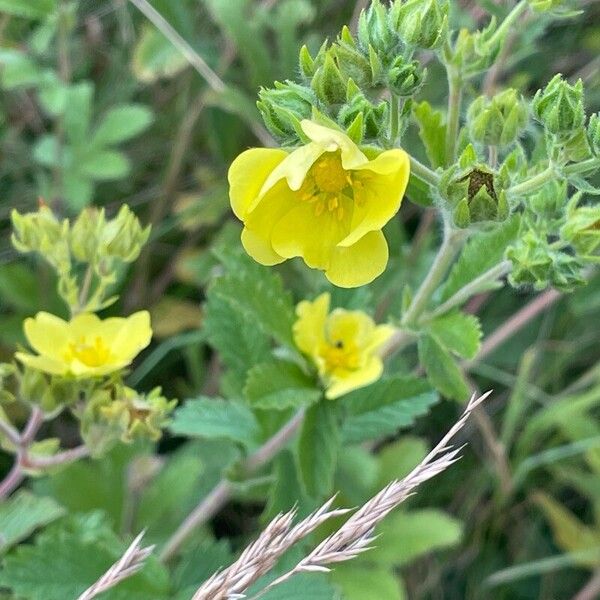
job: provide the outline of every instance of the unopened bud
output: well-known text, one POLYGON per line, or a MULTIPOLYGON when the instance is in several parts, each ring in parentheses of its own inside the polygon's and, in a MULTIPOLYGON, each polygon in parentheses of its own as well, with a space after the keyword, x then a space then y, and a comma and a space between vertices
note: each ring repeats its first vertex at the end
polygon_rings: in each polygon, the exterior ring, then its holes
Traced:
POLYGON ((390 67, 387 74, 388 87, 397 95, 403 97, 408 97, 417 93, 424 83, 426 71, 421 69, 418 61, 408 61, 399 55, 393 62, 390 67))
POLYGON ((331 50, 326 53, 323 65, 317 69, 311 83, 312 88, 320 100, 327 105, 333 105, 342 104, 346 97, 346 82, 341 73, 337 65, 331 50))
POLYGON ((358 29, 358 38, 361 48, 366 52, 370 46, 382 57, 388 56, 395 48, 398 42, 397 35, 390 26, 390 22, 388 18, 388 12, 381 2, 381 0, 373 0, 368 8, 362 11, 359 18, 358 29))
POLYGON ((445 40, 448 33, 448 2, 436 0, 409 0, 405 3, 400 0, 396 0, 390 11, 391 22, 403 41, 408 45, 426 49, 438 48, 445 40))
POLYGON ((102 236, 100 242, 100 251, 102 255, 111 258, 115 258, 127 263, 133 262, 139 255, 150 234, 150 226, 143 228, 139 220, 127 205, 123 205, 119 211, 116 217, 106 222, 102 230, 102 236))
POLYGON ((583 82, 579 80, 574 86, 570 84, 559 74, 550 81, 544 90, 539 90, 536 94, 532 103, 534 115, 550 133, 561 136, 572 136, 584 125, 585 119, 583 82))

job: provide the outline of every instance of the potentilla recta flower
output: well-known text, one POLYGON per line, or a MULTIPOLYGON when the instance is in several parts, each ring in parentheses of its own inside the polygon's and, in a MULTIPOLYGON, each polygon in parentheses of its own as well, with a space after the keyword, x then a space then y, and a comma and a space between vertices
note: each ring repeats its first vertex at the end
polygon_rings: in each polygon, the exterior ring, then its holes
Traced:
POLYGON ((339 287, 355 287, 369 283, 384 271, 388 258, 388 246, 381 229, 398 211, 409 179, 410 165, 408 154, 399 148, 366 155, 346 134, 304 119, 300 125, 310 142, 294 150, 256 148, 245 151, 234 160, 229 171, 230 198, 233 211, 244 224, 242 243, 248 254, 261 264, 274 265, 294 257, 301 257, 309 267, 323 270, 330 281, 339 287))
POLYGON ((67 321, 46 312, 40 312, 33 318, 25 319, 24 330, 28 343, 37 355, 19 352, 15 355, 18 360, 29 367, 54 375, 71 375, 79 378, 103 376, 123 368, 130 364, 136 355, 150 343, 152 334, 149 312, 141 311, 126 318, 115 317, 102 320, 96 314, 82 313, 67 321))
POLYGON ((363 312, 335 309, 330 313, 330 294, 324 293, 313 301, 303 301, 298 304, 296 311, 298 318, 293 327, 294 340, 299 349, 314 363, 326 388, 326 397, 332 400, 355 389, 366 386, 380 378, 383 371, 383 362, 379 352, 396 330, 390 325, 376 325, 372 318, 363 312))

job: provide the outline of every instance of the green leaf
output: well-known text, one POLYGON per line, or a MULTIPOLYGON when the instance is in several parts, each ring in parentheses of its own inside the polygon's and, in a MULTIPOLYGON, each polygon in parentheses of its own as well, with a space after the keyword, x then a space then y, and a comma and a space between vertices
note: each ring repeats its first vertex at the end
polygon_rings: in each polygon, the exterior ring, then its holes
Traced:
POLYGON ((92 83, 88 82, 74 84, 68 89, 66 103, 65 107, 64 122, 65 131, 69 140, 73 143, 85 148, 89 145, 89 131, 92 109, 92 100, 94 92, 94 87, 92 83))
MULTIPOLYGON (((495 227, 490 232, 478 233, 472 237, 463 250, 458 260, 452 269, 442 291, 442 301, 446 300, 465 286, 501 262, 507 248, 516 237, 520 226, 520 215, 514 215, 503 224, 495 227)), ((486 289, 493 289, 497 286, 493 283, 486 289)), ((486 291, 483 287, 479 292, 486 291)))
POLYGON ((138 80, 147 83, 152 83, 161 78, 171 78, 188 66, 188 62, 178 49, 160 32, 150 24, 144 24, 142 31, 134 50, 131 68, 134 75, 138 80))
POLYGON ((43 304, 40 297, 40 282, 30 267, 24 264, 15 262, 2 265, 0 272, 0 298, 5 304, 23 312, 32 313, 38 310, 43 304))
POLYGON ((215 398, 200 397, 196 399, 189 400, 176 410, 169 428, 173 434, 210 439, 226 439, 241 443, 247 447, 252 447, 258 442, 260 435, 260 427, 251 410, 242 403, 215 398))
POLYGON ((103 118, 93 134, 92 143, 99 146, 115 144, 129 140, 142 132, 151 124, 153 117, 151 110, 144 105, 129 104, 131 105, 121 105, 110 110, 103 118))
POLYGON ((570 176, 569 181, 576 189, 590 195, 600 195, 600 188, 596 187, 589 182, 581 176, 570 176))
POLYGON ((413 113, 419 125, 419 135, 425 147, 430 163, 434 169, 445 165, 446 129, 443 113, 440 111, 434 110, 428 102, 424 101, 413 105, 413 113))
POLYGON ((379 478, 377 488, 381 489, 395 479, 401 479, 405 476, 420 463, 427 454, 429 449, 426 441, 420 438, 411 436, 406 436, 384 447, 379 453, 377 457, 379 465, 379 478))
POLYGON ((54 167, 59 164, 60 154, 58 142, 56 137, 52 135, 42 135, 34 146, 33 155, 36 161, 42 165, 49 167, 54 167))
POLYGON ((86 176, 96 181, 107 180, 113 180, 125 177, 130 172, 130 163, 126 156, 121 152, 104 150, 105 151, 95 151, 83 159, 79 166, 80 171, 86 176))
POLYGON ((238 255, 231 257, 224 257, 228 271, 226 275, 218 279, 210 289, 211 296, 229 304, 237 311, 244 315, 252 323, 283 344, 294 347, 292 335, 292 326, 295 320, 294 306, 290 294, 284 290, 281 278, 270 269, 254 263, 246 256, 238 255))
POLYGON ((442 346, 434 337, 428 334, 423 334, 419 339, 418 345, 419 359, 422 366, 426 371, 428 379, 436 389, 445 396, 460 401, 466 401, 469 395, 469 389, 463 377, 461 370, 447 349, 442 346))
POLYGON ((63 172, 63 182, 64 194, 70 208, 73 212, 77 212, 89 205, 92 199, 94 191, 94 186, 92 181, 87 177, 74 170, 67 170, 63 172))
POLYGON ((412 202, 424 207, 432 207, 434 203, 431 191, 431 187, 413 174, 411 174, 405 195, 412 202))
POLYGON ((9 90, 22 86, 33 86, 40 82, 42 77, 42 73, 39 66, 28 56, 25 53, 10 49, 0 49, 0 66, 2 67, 1 80, 3 88, 9 90))
POLYGON ((460 522, 443 512, 432 509, 425 510, 399 511, 386 518, 380 528, 380 535, 374 548, 370 552, 368 559, 374 563, 383 566, 394 567, 406 564, 425 554, 434 550, 446 548, 456 545, 462 537, 462 526, 460 522))
MULTIPOLYGON (((21 545, 4 559, 3 569, 0 573, 0 585, 12 589, 16 596, 30 600, 63 600, 77 597, 103 574, 124 552, 126 545, 117 540, 105 523, 99 523, 97 515, 93 515, 68 520, 50 527, 37 537, 34 544, 21 545)), ((166 600, 171 597, 167 572, 155 558, 150 558, 140 572, 116 586, 102 597, 108 600, 166 600)))
POLYGON ((0 505, 0 554, 12 546, 28 537, 37 529, 45 526, 62 516, 65 511, 54 499, 36 496, 24 490, 22 490, 0 505))
MULTIPOLYGON (((355 564, 354 560, 348 563, 338 564, 332 572, 332 581, 342 589, 344 600, 406 600, 407 597, 400 579, 393 571, 387 568, 366 564, 355 564)), ((367 554, 364 559, 369 559, 367 554)))
POLYGON ((223 539, 216 541, 204 539, 201 543, 184 552, 178 560, 173 576, 175 589, 182 591, 189 589, 186 599, 192 597, 198 587, 213 574, 217 571, 226 567, 233 562, 234 556, 227 540, 223 539))
POLYGON ((298 445, 298 454, 297 458, 304 488, 311 498, 322 498, 332 492, 334 474, 336 469, 338 453, 340 448, 340 436, 336 403, 328 400, 323 400, 307 410, 300 434, 298 445))
POLYGON ((53 14, 56 10, 56 0, 0 0, 0 12, 4 12, 15 16, 33 19, 43 19, 53 14))
POLYGON ((470 359, 475 357, 479 349, 482 335, 481 326, 479 320, 476 316, 463 313, 459 311, 455 311, 435 319, 428 324, 428 329, 438 340, 445 347, 460 356, 470 359))
POLYGON ((317 402, 322 395, 322 391, 315 388, 314 381, 303 373, 301 369, 295 364, 283 361, 261 363, 256 365, 249 372, 244 392, 248 401, 252 407, 267 410, 285 410, 291 408, 299 408, 317 402))
POLYGON ((359 443, 369 440, 381 438, 395 433, 401 428, 411 426, 417 417, 426 414, 430 406, 437 402, 438 396, 425 379, 408 376, 397 376, 381 380, 367 387, 355 391, 344 397, 344 406, 348 412, 342 428, 344 443, 359 443))

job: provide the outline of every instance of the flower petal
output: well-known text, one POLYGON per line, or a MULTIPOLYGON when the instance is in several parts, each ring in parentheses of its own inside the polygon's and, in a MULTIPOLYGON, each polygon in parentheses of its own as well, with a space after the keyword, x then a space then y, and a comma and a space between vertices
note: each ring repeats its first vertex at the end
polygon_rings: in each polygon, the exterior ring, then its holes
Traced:
POLYGON ((329 281, 335 285, 346 288, 358 287, 370 283, 384 271, 388 261, 389 253, 387 243, 381 230, 368 233, 354 244, 347 247, 338 246, 332 251, 330 262, 325 274, 329 281))
POLYGON ((231 164, 228 174, 228 179, 230 187, 230 200, 233 211, 238 218, 243 221, 258 197, 262 187, 270 174, 289 154, 283 150, 267 148, 253 148, 242 153, 231 164))
POLYGON ((340 246, 350 246, 355 243, 368 232, 379 230, 398 212, 407 186, 410 173, 410 164, 408 155, 402 150, 396 149, 382 153, 375 159, 359 169, 356 185, 362 185, 362 192, 355 191, 355 200, 350 231, 347 237, 340 242, 340 246))
POLYGON ((90 313, 80 313, 74 317, 68 324, 69 330, 69 336, 72 341, 77 341, 82 338, 85 339, 93 339, 97 336, 103 337, 102 334, 102 321, 96 314, 90 313))
MULTIPOLYGON (((302 257, 310 268, 327 269, 336 246, 347 234, 348 230, 349 216, 341 220, 337 219, 334 213, 326 213, 316 218, 314 205, 306 202, 300 202, 280 219, 273 229, 272 242, 274 251, 285 258, 302 257)), ((346 211, 347 216, 350 211, 346 211)))
POLYGON ((17 352, 15 354, 15 358, 28 367, 54 375, 63 375, 67 373, 68 369, 66 363, 57 360, 48 356, 35 356, 27 353, 17 352))
POLYGON ((245 227, 242 232, 241 237, 242 244, 247 254, 260 264, 267 266, 273 266, 286 260, 276 253, 273 249, 269 240, 262 237, 256 232, 252 231, 245 227))
POLYGON ((60 361, 69 340, 69 332, 68 323, 62 319, 56 316, 46 312, 39 312, 35 317, 26 319, 24 323, 24 333, 32 349, 39 353, 60 361))
POLYGON ((294 340, 299 349, 306 354, 314 357, 317 355, 319 347, 324 342, 324 331, 330 304, 330 293, 323 293, 312 302, 308 301, 303 301, 298 304, 296 311, 298 318, 293 327, 294 340))
POLYGON ((337 398, 351 391, 368 385, 379 379, 383 371, 383 364, 380 358, 372 355, 363 368, 355 371, 349 371, 343 376, 338 376, 332 377, 330 383, 327 387, 326 392, 326 398, 331 399, 337 398))
POLYGON ((140 311, 135 313, 123 320, 123 324, 119 332, 114 339, 109 341, 112 352, 117 359, 115 362, 123 362, 128 365, 134 357, 144 348, 149 345, 152 336, 152 332, 150 320, 150 315, 148 311, 140 311))
POLYGON ((328 152, 341 151, 342 167, 347 170, 355 169, 368 164, 368 159, 360 150, 356 144, 343 132, 327 127, 318 124, 309 120, 302 120, 301 125, 302 129, 312 142, 316 144, 324 150, 328 152))

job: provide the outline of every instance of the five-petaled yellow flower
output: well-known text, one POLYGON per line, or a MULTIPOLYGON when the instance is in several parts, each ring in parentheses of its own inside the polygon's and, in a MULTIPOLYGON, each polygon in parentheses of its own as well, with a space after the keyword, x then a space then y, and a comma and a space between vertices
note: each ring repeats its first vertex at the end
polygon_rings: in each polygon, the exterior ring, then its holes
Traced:
POLYGON ((51 374, 60 375, 70 375, 80 378, 103 376, 123 368, 128 365, 139 352, 149 344, 152 335, 149 312, 141 311, 126 318, 115 317, 102 320, 95 314, 87 313, 80 314, 68 321, 46 312, 40 312, 33 318, 26 319, 24 323, 25 335, 31 347, 38 355, 19 352, 14 356, 26 366, 51 374))
POLYGON ((308 356, 316 366, 326 388, 326 397, 332 400, 355 389, 366 386, 380 378, 383 371, 383 363, 379 352, 396 330, 390 325, 377 325, 365 312, 336 309, 329 313, 330 296, 327 292, 312 301, 303 301, 299 303, 296 310, 298 318, 293 329, 295 343, 302 352, 308 356))
POLYGON ((408 155, 401 148, 385 151, 370 159, 345 133, 305 120, 300 124, 310 142, 290 152, 283 149, 256 148, 245 151, 233 162, 229 171, 230 198, 233 211, 244 224, 242 242, 248 254, 261 264, 274 265, 294 257, 301 257, 309 267, 323 270, 330 281, 339 287, 355 287, 369 283, 384 271, 388 258, 388 246, 381 229, 398 211, 409 179, 410 165, 408 155))

